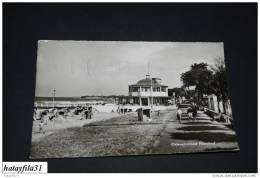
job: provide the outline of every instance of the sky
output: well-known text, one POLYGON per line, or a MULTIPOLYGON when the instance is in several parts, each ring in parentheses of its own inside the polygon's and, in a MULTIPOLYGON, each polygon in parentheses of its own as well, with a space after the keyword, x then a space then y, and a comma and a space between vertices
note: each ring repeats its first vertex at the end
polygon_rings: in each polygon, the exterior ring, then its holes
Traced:
POLYGON ((52 96, 55 87, 57 97, 70 97, 90 95, 128 95, 128 85, 134 84, 140 80, 145 78, 146 74, 150 73, 151 77, 161 78, 163 84, 170 88, 179 87, 183 84, 180 79, 180 74, 190 69, 191 64, 204 62, 214 66, 216 58, 224 58, 224 46, 222 42, 151 42, 105 41, 58 41, 38 40, 36 86, 36 96, 52 96))

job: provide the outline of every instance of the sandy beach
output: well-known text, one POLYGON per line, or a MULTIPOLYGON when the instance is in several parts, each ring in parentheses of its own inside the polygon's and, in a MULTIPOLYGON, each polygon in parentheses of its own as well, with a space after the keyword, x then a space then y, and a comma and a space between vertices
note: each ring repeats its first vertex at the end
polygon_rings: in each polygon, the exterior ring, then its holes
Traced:
POLYGON ((93 115, 92 119, 87 119, 89 120, 84 119, 80 119, 83 117, 80 115, 75 115, 66 117, 66 119, 61 117, 61 116, 57 119, 53 121, 48 121, 48 124, 44 126, 45 133, 40 133, 39 130, 39 126, 40 120, 33 121, 32 136, 32 142, 38 141, 42 138, 53 133, 60 131, 60 130, 69 128, 74 127, 81 127, 86 124, 92 123, 93 122, 104 121, 120 115, 121 114, 115 113, 117 112, 112 113, 98 112, 93 115))

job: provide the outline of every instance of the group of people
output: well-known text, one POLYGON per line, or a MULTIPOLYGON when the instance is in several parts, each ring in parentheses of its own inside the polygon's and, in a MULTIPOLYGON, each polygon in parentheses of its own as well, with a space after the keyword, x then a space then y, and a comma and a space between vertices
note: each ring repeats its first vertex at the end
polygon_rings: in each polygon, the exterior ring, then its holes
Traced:
MULTIPOLYGON (((188 119, 191 120, 196 120, 197 116, 198 106, 194 103, 193 102, 191 106, 187 108, 188 119)), ((182 113, 183 115, 181 108, 179 107, 177 111, 177 118, 181 124, 182 117, 182 113)))
POLYGON ((33 119, 36 120, 40 120, 39 125, 39 132, 45 134, 45 127, 47 126, 49 121, 53 123, 54 120, 57 119, 65 119, 69 114, 74 115, 81 115, 81 116, 80 120, 87 119, 92 119, 93 113, 93 111, 92 106, 88 106, 86 107, 68 108, 56 108, 40 110, 35 107, 34 110, 34 115, 33 119))
POLYGON ((82 113, 83 111, 83 115, 82 120, 83 118, 86 119, 92 119, 93 113, 93 111, 92 106, 90 106, 88 107, 84 109, 83 109, 82 113))

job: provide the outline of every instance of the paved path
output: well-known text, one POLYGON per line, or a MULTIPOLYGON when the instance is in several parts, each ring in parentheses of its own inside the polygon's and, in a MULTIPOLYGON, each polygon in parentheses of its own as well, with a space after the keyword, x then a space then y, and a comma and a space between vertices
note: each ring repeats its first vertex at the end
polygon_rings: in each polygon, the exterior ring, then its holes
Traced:
POLYGON ((165 154, 166 153, 188 153, 192 152, 213 151, 238 150, 238 145, 236 141, 236 136, 234 131, 226 126, 226 124, 214 121, 204 113, 201 111, 199 111, 196 120, 189 120, 186 114, 184 116, 181 123, 177 120, 176 111, 172 111, 168 118, 165 118, 165 124, 164 128, 160 134, 159 138, 155 143, 154 148, 151 153, 165 154))

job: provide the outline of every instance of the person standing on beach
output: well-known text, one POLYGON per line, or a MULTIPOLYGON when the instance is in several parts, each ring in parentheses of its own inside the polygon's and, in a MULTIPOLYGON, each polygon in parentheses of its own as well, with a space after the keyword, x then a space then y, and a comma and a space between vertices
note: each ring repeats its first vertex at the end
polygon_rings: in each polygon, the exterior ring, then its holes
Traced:
POLYGON ((48 124, 48 113, 45 111, 44 110, 41 114, 41 119, 39 125, 39 132, 45 134, 45 128, 48 124))
POLYGON ((85 119, 89 119, 89 110, 87 108, 84 112, 85 119))
POLYGON ((119 104, 118 106, 117 111, 120 115, 121 113, 121 109, 119 104))
POLYGON ((92 106, 90 106, 88 107, 89 113, 89 119, 91 119, 93 114, 92 106))

